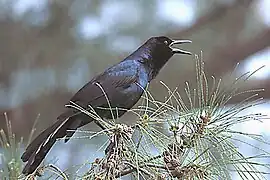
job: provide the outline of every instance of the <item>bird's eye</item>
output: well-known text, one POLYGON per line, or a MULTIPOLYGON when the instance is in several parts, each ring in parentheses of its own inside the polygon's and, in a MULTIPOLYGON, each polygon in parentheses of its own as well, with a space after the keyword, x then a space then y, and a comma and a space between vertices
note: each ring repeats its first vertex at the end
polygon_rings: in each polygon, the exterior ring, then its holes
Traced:
POLYGON ((168 45, 168 41, 166 40, 163 42, 167 45, 168 45))

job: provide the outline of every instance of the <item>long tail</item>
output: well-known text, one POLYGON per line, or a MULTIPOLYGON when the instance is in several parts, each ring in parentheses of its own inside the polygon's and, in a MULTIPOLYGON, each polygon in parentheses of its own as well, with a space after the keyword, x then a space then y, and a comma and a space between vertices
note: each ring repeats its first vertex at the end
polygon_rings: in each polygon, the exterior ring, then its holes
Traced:
POLYGON ((43 160, 56 141, 57 139, 62 138, 66 136, 66 138, 65 142, 69 141, 68 140, 67 138, 71 137, 74 133, 75 131, 73 132, 67 131, 71 129, 75 130, 82 125, 80 122, 81 122, 78 118, 72 117, 72 111, 67 111, 58 117, 58 121, 56 122, 50 127, 45 130, 40 134, 30 143, 21 157, 22 161, 27 163, 24 168, 22 172, 22 173, 27 175, 33 173, 37 168, 43 160))

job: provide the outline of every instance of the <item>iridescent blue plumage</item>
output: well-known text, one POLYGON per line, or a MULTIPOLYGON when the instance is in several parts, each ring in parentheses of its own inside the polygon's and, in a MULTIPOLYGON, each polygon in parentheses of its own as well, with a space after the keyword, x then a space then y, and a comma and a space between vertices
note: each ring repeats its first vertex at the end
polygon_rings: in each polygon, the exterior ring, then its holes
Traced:
MULTIPOLYGON (((155 37, 151 38, 129 56, 122 61, 106 70, 102 73, 95 77, 78 91, 71 99, 72 102, 86 109, 90 106, 98 113, 100 117, 108 119, 117 118, 123 115, 128 110, 134 106, 140 98, 149 82, 154 79, 160 70, 165 64, 175 53, 186 54, 191 54, 188 52, 171 46, 175 44, 189 43, 190 41, 185 40, 179 41, 170 39, 162 36, 163 37, 155 37), (108 108, 109 107, 120 110, 111 112, 108 108)), ((45 130, 31 142, 21 157, 24 162, 28 161, 23 170, 23 174, 30 174, 34 172, 56 141, 56 139, 65 137, 65 141, 68 141, 70 137, 74 134, 75 130, 84 125, 93 121, 93 119, 86 115, 72 108, 67 108, 65 112, 60 115, 57 122, 45 130)))

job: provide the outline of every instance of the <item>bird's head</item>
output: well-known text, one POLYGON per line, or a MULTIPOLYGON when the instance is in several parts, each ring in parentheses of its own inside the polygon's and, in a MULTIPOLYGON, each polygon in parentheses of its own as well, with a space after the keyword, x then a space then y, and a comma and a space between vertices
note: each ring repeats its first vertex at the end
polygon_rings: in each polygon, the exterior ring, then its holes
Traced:
POLYGON ((147 46, 155 53, 159 54, 159 52, 165 55, 170 55, 170 57, 175 54, 181 54, 192 55, 192 53, 175 47, 173 46, 177 44, 191 43, 191 41, 189 40, 173 40, 165 36, 160 36, 158 37, 153 37, 148 40, 145 44, 147 46))
POLYGON ((151 71, 151 79, 152 79, 156 76, 159 71, 174 54, 179 54, 192 55, 192 53, 181 49, 174 46, 178 44, 191 43, 191 41, 189 40, 173 40, 167 37, 163 36, 158 36, 160 37, 153 37, 147 40, 138 50, 138 51, 141 55, 141 62, 147 65, 151 71))

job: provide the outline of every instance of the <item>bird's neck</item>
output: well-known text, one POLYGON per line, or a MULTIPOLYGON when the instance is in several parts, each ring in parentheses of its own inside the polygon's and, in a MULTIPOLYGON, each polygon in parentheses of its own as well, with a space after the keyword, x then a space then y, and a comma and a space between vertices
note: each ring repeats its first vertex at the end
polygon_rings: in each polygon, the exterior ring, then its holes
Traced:
POLYGON ((142 64, 146 71, 147 72, 149 81, 150 81, 155 78, 161 69, 166 63, 172 55, 164 56, 165 53, 159 52, 153 52, 152 48, 145 46, 139 48, 129 56, 128 55, 127 59, 131 59, 137 61, 142 64))

